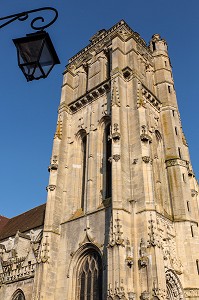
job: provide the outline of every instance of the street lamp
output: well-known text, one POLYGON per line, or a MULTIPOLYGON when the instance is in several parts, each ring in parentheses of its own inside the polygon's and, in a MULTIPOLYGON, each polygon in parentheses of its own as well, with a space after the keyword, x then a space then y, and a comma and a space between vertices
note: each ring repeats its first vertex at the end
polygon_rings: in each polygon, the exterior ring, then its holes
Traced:
POLYGON ((0 29, 5 26, 16 20, 23 21, 27 20, 29 14, 44 10, 52 10, 55 14, 54 19, 45 25, 41 26, 37 26, 34 24, 38 21, 44 22, 44 17, 37 17, 33 19, 31 23, 31 27, 35 30, 40 30, 35 33, 29 34, 25 37, 14 39, 13 41, 17 49, 18 64, 24 75, 28 81, 37 80, 41 78, 46 78, 54 66, 55 64, 59 64, 60 62, 55 50, 52 42, 48 33, 44 29, 48 27, 54 23, 58 17, 58 13, 56 9, 49 7, 40 8, 0 18, 0 21, 9 20, 0 25, 0 29))
POLYGON ((52 69, 54 65, 60 63, 57 55, 51 40, 48 33, 44 31, 40 31, 40 32, 29 34, 25 37, 12 40, 17 48, 18 64, 27 80, 30 81, 35 79, 37 80, 41 78, 46 78, 52 69))

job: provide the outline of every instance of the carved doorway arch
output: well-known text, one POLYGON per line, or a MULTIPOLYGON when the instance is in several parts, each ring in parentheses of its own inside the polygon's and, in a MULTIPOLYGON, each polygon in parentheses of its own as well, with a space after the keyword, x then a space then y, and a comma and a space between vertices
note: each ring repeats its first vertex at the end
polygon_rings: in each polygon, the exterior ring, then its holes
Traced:
POLYGON ((167 271, 166 272, 166 280, 167 296, 167 300, 185 300, 183 291, 179 278, 177 276, 173 271, 169 270, 167 271))

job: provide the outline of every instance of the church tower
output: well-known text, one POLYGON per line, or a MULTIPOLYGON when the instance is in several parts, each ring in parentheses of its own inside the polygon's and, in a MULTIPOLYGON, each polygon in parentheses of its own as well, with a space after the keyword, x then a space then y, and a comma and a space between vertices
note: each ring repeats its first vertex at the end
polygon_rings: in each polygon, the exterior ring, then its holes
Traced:
POLYGON ((198 185, 191 166, 188 147, 182 129, 166 41, 157 34, 153 35, 149 45, 122 20, 108 30, 101 30, 94 35, 87 46, 70 59, 64 73, 61 100, 58 112, 58 118, 49 172, 48 196, 40 257, 41 261, 37 268, 34 286, 34 299, 47 300, 136 300, 153 299, 166 300, 199 299, 199 255, 198 251, 199 239, 198 222, 199 218, 198 199, 198 185))

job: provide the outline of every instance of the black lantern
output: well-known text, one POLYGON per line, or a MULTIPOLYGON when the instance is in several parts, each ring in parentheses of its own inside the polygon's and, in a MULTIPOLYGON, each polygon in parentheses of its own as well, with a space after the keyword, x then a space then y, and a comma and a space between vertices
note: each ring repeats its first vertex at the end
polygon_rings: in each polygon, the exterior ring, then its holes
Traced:
POLYGON ((55 64, 59 64, 60 62, 48 33, 44 31, 40 31, 32 34, 27 34, 26 37, 15 39, 13 41, 17 49, 18 60, 18 64, 25 76, 28 81, 37 80, 41 78, 46 78, 52 69, 55 64))

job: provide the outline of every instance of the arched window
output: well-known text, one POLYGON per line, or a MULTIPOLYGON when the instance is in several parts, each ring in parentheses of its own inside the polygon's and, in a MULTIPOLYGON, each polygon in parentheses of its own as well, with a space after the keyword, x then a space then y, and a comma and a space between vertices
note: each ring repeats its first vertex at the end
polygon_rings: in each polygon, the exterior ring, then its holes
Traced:
POLYGON ((97 252, 95 251, 90 251, 85 254, 80 263, 78 272, 77 277, 77 295, 76 299, 79 300, 102 300, 102 267, 101 258, 97 252))
POLYGON ((104 164, 103 173, 104 181, 103 179, 104 185, 104 192, 105 198, 107 198, 111 197, 112 185, 112 174, 111 169, 112 169, 110 160, 112 153, 112 143, 110 137, 110 123, 106 125, 104 133, 104 137, 103 142, 104 146, 103 153, 103 158, 104 164))
POLYGON ((155 130, 155 135, 158 142, 161 142, 162 138, 161 133, 157 130, 155 130))
POLYGON ((12 298, 12 300, 25 300, 25 298, 24 294, 21 290, 17 290, 14 294, 12 298))

